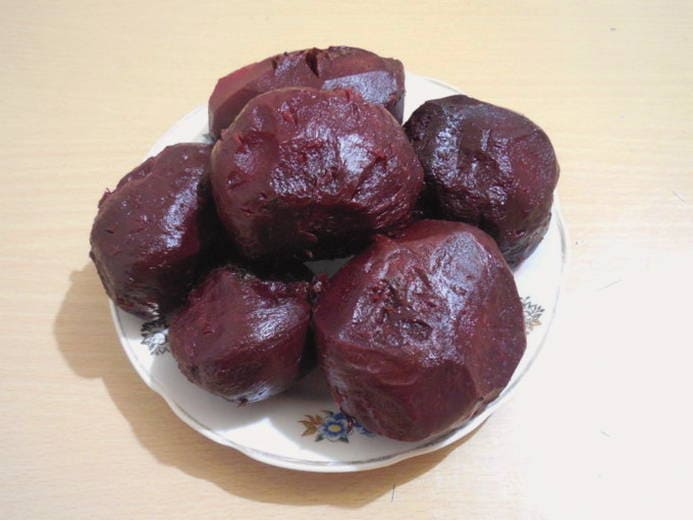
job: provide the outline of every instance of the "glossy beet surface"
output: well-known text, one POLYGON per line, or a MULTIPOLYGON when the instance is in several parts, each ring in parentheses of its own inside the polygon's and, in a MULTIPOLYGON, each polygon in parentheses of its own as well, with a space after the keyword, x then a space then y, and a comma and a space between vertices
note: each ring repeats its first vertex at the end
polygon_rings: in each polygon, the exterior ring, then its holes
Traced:
POLYGON ((494 241, 479 229, 460 222, 422 220, 409 227, 396 239, 378 236, 373 245, 350 261, 329 281, 314 310, 314 323, 319 359, 335 400, 344 412, 355 417, 369 430, 397 440, 419 440, 444 430, 457 421, 471 416, 481 405, 494 399, 508 382, 525 349, 526 343, 522 307, 512 275, 494 241))
POLYGON ((423 171, 403 130, 383 107, 365 102, 357 95, 347 90, 322 91, 308 88, 287 88, 266 93, 254 98, 215 145, 212 154, 212 189, 220 218, 242 253, 249 259, 267 257, 328 258, 348 254, 365 242, 373 232, 391 229, 407 222, 423 184, 423 171))
POLYGON ((233 72, 219 80, 209 100, 209 111, 210 131, 218 137, 222 130, 230 125, 249 100, 262 93, 279 88, 298 86, 327 89, 350 88, 356 91, 367 101, 383 105, 401 124, 405 91, 403 66, 398 60, 381 57, 366 50, 349 47, 330 47, 326 49, 309 49, 276 55, 233 72))
POLYGON ((107 191, 99 203, 99 209, 91 231, 91 256, 108 295, 123 309, 144 318, 167 313, 183 300, 198 273, 198 268, 217 226, 208 185, 210 146, 201 144, 177 144, 166 148, 158 155, 147 160, 124 177, 113 192, 107 191))
POLYGON ((212 271, 203 282, 192 291, 185 306, 172 317, 169 332, 170 349, 181 370, 190 381, 214 393, 241 404, 261 400, 284 390, 299 376, 303 364, 310 318, 309 283, 304 281, 264 280, 235 267, 224 267, 212 271))
POLYGON ((509 264, 516 265, 529 256, 542 239, 548 229, 554 190, 558 180, 559 168, 553 147, 546 134, 536 125, 520 114, 462 95, 428 101, 417 109, 406 124, 405 129, 424 168, 427 187, 427 198, 437 216, 448 219, 464 221, 479 226, 495 239, 509 264))

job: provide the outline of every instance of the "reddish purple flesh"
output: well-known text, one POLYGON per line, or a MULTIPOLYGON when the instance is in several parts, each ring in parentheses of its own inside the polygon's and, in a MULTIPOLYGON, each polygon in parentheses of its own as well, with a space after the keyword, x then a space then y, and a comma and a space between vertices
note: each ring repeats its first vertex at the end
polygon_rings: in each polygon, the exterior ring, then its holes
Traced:
POLYGON ((365 243, 374 232, 387 230, 406 224, 423 184, 423 172, 416 156, 402 129, 384 108, 364 101, 356 94, 347 90, 322 91, 308 88, 286 88, 256 96, 216 143, 213 150, 211 184, 220 219, 244 255, 251 260, 265 257, 328 258, 349 254, 365 243))
POLYGON ((221 135, 221 131, 229 126, 249 101, 258 95, 271 90, 288 87, 309 87, 321 89, 349 88, 357 92, 367 101, 384 106, 401 124, 405 91, 403 66, 398 60, 382 57, 363 49, 348 47, 330 47, 326 49, 309 49, 280 54, 246 66, 229 74, 219 80, 209 100, 209 119, 211 132, 216 136, 221 135))
POLYGON ((91 256, 108 295, 123 309, 144 318, 152 317, 169 312, 182 301, 197 275, 202 259, 217 229, 216 219, 208 185, 210 146, 201 144, 178 144, 166 148, 158 155, 147 160, 124 177, 113 192, 106 191, 99 203, 99 209, 91 231, 91 256))
POLYGON ((314 310, 314 323, 319 359, 335 400, 344 412, 355 417, 369 430, 394 439, 415 441, 443 431, 457 421, 470 417, 484 404, 494 399, 508 383, 526 347, 522 307, 512 275, 495 242, 478 228, 459 222, 421 220, 403 231, 398 238, 377 237, 373 245, 350 261, 329 281, 314 310))
POLYGON ((171 351, 184 375, 192 382, 211 392, 241 404, 261 400, 285 390, 300 376, 308 354, 306 348, 311 309, 309 301, 309 283, 304 281, 264 280, 237 268, 228 266, 212 271, 203 282, 190 293, 186 305, 173 315, 169 331, 169 339, 171 351))
POLYGON ((559 168, 553 148, 546 134, 527 118, 512 111, 461 95, 456 95, 427 102, 417 109, 406 124, 405 129, 424 168, 426 180, 426 201, 435 216, 474 224, 490 234, 497 242, 508 263, 513 266, 518 264, 532 253, 546 233, 550 220, 553 192, 559 178, 559 168))

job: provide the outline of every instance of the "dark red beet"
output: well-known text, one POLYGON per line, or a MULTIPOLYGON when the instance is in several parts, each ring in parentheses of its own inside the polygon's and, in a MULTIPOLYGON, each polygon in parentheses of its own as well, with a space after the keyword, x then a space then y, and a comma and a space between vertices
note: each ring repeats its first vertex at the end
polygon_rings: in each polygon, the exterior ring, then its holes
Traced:
POLYGON ((147 160, 124 177, 113 192, 106 191, 99 203, 99 209, 91 231, 91 255, 107 293, 123 309, 144 318, 167 313, 180 303, 194 281, 204 254, 218 225, 215 216, 208 184, 210 145, 186 143, 167 147, 158 155, 147 160))
POLYGON ((348 88, 355 90, 367 101, 383 105, 401 124, 404 99, 404 72, 402 64, 398 60, 381 57, 366 50, 349 47, 330 47, 324 50, 315 48, 276 55, 233 72, 219 80, 209 100, 209 115, 210 131, 218 137, 222 130, 230 125, 249 100, 262 93, 280 88, 297 86, 327 89, 348 88))
POLYGON ((249 259, 268 257, 327 258, 348 254, 368 240, 373 232, 387 230, 407 222, 423 184, 423 172, 414 152, 401 128, 383 107, 365 102, 357 95, 347 90, 323 91, 305 88, 286 88, 256 96, 216 143, 212 153, 212 189, 220 218, 242 253, 249 259))
POLYGON ((304 281, 264 280, 237 268, 228 266, 212 271, 205 280, 190 293, 186 305, 174 314, 170 324, 169 339, 171 351, 184 375, 192 382, 211 392, 241 404, 261 400, 283 391, 295 381, 302 371, 310 319, 309 283, 304 281))
POLYGON ((322 83, 320 87, 324 90, 340 88, 354 90, 366 101, 384 106, 400 123, 402 123, 405 93, 405 77, 402 63, 398 60, 390 58, 383 58, 369 51, 351 47, 337 46, 323 50, 313 49, 316 73, 322 83))
POLYGON ((495 239, 509 264, 516 265, 529 256, 540 242, 548 229, 554 190, 558 180, 559 168, 553 148, 546 134, 536 125, 520 114, 461 95, 457 95, 427 102, 417 109, 406 124, 405 129, 424 168, 426 179, 428 200, 433 202, 434 211, 442 218, 467 222, 479 226, 495 239))
POLYGON ((525 349, 526 343, 522 307, 512 275, 494 241, 479 229, 460 222, 422 220, 409 227, 396 239, 379 236, 370 247, 347 263, 328 283, 315 308, 314 323, 319 359, 335 400, 344 412, 355 417, 369 430, 399 440, 419 440, 444 430, 457 421, 471 416, 481 405, 494 399, 507 384, 525 349))

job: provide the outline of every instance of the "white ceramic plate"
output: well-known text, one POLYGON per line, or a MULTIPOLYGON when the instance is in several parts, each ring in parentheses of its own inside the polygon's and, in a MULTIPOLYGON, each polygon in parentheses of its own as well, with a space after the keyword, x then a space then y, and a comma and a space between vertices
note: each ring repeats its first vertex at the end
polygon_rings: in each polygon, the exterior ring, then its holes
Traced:
MULTIPOLYGON (((144 381, 164 398, 174 412, 192 428, 216 442, 234 448, 259 461, 291 469, 319 472, 347 472, 377 468, 444 447, 473 431, 506 400, 525 374, 540 350, 549 329, 558 299, 567 244, 556 200, 549 231, 537 250, 514 273, 524 306, 528 337, 527 349, 507 388, 473 418, 456 425, 447 431, 420 442, 399 442, 371 434, 341 414, 332 400, 320 373, 316 370, 287 392, 260 403, 239 407, 221 398, 210 394, 189 383, 179 371, 167 348, 165 323, 145 322, 111 305, 114 323, 121 342, 132 364, 144 381)), ((179 142, 205 141, 208 127, 206 106, 200 106, 172 126, 151 148, 150 155, 156 154, 166 146, 179 142)), ((408 74, 406 80, 405 120, 424 101, 460 92, 438 81, 408 74)))

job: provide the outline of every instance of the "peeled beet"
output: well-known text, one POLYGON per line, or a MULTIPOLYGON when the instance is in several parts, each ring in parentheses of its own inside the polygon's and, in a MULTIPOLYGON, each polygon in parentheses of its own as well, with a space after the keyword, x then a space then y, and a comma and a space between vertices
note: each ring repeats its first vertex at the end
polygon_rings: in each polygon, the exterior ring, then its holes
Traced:
POLYGON ((433 207, 433 214, 442 218, 467 222, 480 227, 495 239, 509 264, 516 265, 529 256, 541 241, 549 226, 554 189, 558 181, 559 169, 554 150, 548 137, 539 127, 522 115, 463 95, 454 96, 428 101, 416 110, 406 124, 405 129, 425 170, 427 202, 433 207))
POLYGON ((416 156, 402 129, 383 107, 366 102, 349 90, 322 91, 308 88, 288 88, 272 91, 255 97, 216 143, 213 150, 211 183, 219 217, 245 257, 252 259, 267 257, 328 258, 349 254, 362 245, 375 232, 388 230, 406 224, 423 184, 423 172, 416 156))
POLYGON ((144 318, 148 318, 169 312, 181 302, 194 281, 217 226, 208 183, 210 145, 187 143, 169 146, 156 156, 150 158, 122 178, 113 192, 107 191, 101 199, 90 237, 91 249, 90 254, 107 293, 120 308, 144 318))
POLYGON ((171 351, 184 375, 192 382, 211 392, 241 404, 267 398, 288 388, 299 376, 309 354, 306 348, 311 309, 309 301, 309 283, 305 281, 287 281, 283 279, 261 279, 239 268, 228 266, 213 270, 202 283, 191 291, 185 306, 172 316, 169 332, 169 340, 171 351))
POLYGON ((351 260, 329 281, 314 310, 314 324, 319 360, 335 400, 343 411, 359 420, 369 430, 397 440, 415 441, 443 431, 458 421, 468 418, 484 404, 494 399, 507 384, 525 349, 526 343, 522 307, 512 275, 494 241, 478 228, 459 222, 422 220, 409 227, 397 238, 378 237, 369 248, 351 260))
POLYGON ((326 49, 309 49, 280 54, 246 66, 219 79, 209 101, 209 119, 210 131, 218 137, 222 130, 230 125, 249 100, 262 93, 279 88, 298 86, 322 89, 349 88, 355 90, 367 101, 383 105, 401 124, 404 99, 404 71, 401 62, 395 59, 383 58, 371 52, 357 48, 339 46, 326 49))

